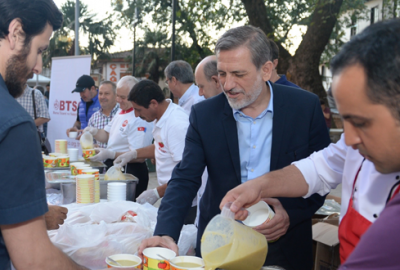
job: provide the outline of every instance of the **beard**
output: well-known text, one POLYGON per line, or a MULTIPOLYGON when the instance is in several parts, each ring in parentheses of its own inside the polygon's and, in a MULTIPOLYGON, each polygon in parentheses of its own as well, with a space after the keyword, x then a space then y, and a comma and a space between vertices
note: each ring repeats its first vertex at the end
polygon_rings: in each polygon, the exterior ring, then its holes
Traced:
POLYGON ((14 55, 7 61, 5 75, 5 83, 10 94, 15 98, 21 95, 24 91, 27 80, 33 76, 33 72, 28 69, 27 64, 27 57, 29 53, 30 49, 30 44, 28 44, 21 52, 20 54, 14 55))
POLYGON ((252 90, 251 92, 246 93, 244 90, 240 89, 233 89, 229 91, 233 93, 241 93, 244 95, 243 99, 239 100, 238 99, 230 98, 225 91, 223 91, 228 101, 228 102, 232 109, 239 110, 244 108, 250 105, 255 102, 261 93, 262 91, 262 86, 261 84, 259 85, 255 85, 252 90))

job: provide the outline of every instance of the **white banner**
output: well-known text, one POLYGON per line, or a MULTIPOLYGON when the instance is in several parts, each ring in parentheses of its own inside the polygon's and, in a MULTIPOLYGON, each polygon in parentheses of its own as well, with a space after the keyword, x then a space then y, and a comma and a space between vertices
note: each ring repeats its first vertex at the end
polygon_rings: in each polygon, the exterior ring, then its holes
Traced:
MULTIPOLYGON (((51 79, 50 89, 49 110, 51 120, 48 124, 47 136, 51 144, 53 153, 55 150, 55 140, 60 139, 67 139, 68 143, 68 148, 76 148, 80 149, 80 144, 78 140, 68 138, 66 134, 66 130, 72 127, 76 120, 78 105, 80 101, 80 94, 75 92, 71 93, 75 88, 77 79, 84 74, 89 75, 91 67, 91 55, 87 55, 81 56, 58 57, 52 58, 51 79)), ((81 157, 81 149, 79 154, 81 157)))

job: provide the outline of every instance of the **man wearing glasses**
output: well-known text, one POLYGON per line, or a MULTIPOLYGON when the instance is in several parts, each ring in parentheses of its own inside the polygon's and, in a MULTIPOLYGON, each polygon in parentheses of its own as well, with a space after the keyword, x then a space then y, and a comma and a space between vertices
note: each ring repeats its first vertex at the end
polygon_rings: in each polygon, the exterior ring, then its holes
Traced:
POLYGON ((77 80, 76 87, 72 92, 72 93, 76 92, 80 93, 81 98, 81 102, 79 104, 78 108, 77 119, 72 128, 67 130, 67 135, 71 131, 77 131, 86 128, 89 120, 91 116, 101 108, 101 106, 98 97, 98 92, 96 88, 94 80, 88 75, 83 75, 77 80))
POLYGON ((189 63, 185 61, 181 60, 177 60, 170 63, 165 69, 164 74, 165 72, 166 81, 165 81, 173 95, 179 99, 179 106, 183 108, 189 115, 191 110, 192 105, 204 100, 205 97, 199 96, 199 91, 198 87, 194 83, 194 77, 193 70, 189 63))

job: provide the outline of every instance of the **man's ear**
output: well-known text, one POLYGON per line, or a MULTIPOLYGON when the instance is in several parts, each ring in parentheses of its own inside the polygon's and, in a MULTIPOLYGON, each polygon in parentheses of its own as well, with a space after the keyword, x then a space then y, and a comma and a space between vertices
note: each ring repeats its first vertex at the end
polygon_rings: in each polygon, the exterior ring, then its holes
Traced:
POLYGON ((210 77, 212 78, 211 79, 213 83, 215 83, 217 89, 218 89, 222 86, 221 85, 219 82, 218 75, 214 75, 210 77))
POLYGON ((20 19, 16 18, 11 21, 9 25, 9 30, 8 28, 9 33, 7 36, 10 46, 11 51, 12 50, 16 49, 19 42, 22 42, 25 36, 20 19))
POLYGON ((262 77, 264 81, 266 81, 270 80, 272 73, 273 68, 274 70, 274 64, 270 61, 268 61, 261 67, 262 71, 262 77))
POLYGON ((159 107, 158 106, 158 102, 154 99, 152 99, 151 101, 150 99, 149 107, 150 109, 150 107, 155 108, 159 107))

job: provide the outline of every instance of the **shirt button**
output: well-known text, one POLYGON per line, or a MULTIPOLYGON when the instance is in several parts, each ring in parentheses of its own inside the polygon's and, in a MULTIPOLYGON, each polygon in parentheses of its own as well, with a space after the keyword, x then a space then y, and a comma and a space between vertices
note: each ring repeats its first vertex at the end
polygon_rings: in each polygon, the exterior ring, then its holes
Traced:
POLYGON ((257 148, 255 147, 257 146, 253 145, 253 149, 257 148))
POLYGON ((254 169, 251 169, 251 172, 254 172, 254 169))
POLYGON ((400 176, 398 174, 396 177, 396 180, 399 180, 400 176))
POLYGON ((254 121, 253 124, 256 124, 256 121, 254 121))

